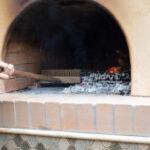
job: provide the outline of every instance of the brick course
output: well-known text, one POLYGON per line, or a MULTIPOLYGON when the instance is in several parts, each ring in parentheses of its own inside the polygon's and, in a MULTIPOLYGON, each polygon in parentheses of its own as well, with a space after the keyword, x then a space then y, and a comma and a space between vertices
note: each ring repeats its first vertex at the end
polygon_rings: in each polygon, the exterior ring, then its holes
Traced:
POLYGON ((128 104, 123 104, 97 103, 75 103, 70 101, 69 103, 64 102, 60 103, 59 101, 54 102, 46 101, 35 100, 31 102, 18 100, 18 101, 13 100, 9 101, 1 101, 0 106, 0 127, 17 128, 24 128, 43 129, 63 131, 85 132, 94 133, 110 134, 119 135, 125 135, 150 136, 150 104, 144 105, 135 105, 135 106, 128 104))

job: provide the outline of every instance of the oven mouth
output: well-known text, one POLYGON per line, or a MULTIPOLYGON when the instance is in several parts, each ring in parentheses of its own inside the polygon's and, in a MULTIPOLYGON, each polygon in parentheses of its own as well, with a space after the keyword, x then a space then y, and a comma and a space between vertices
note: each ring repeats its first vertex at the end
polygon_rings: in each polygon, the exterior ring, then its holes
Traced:
MULTIPOLYGON (((124 33, 117 22, 109 12, 97 3, 88 1, 65 1, 59 0, 58 2, 52 1, 48 1, 44 2, 40 1, 30 5, 15 19, 11 26, 7 36, 6 50, 6 54, 4 60, 9 63, 14 64, 15 68, 22 71, 32 72, 38 74, 42 74, 43 70, 58 72, 72 71, 76 70, 80 70, 80 75, 74 75, 75 78, 81 81, 80 83, 73 83, 58 84, 46 82, 40 82, 36 80, 26 79, 18 77, 13 77, 5 83, 6 88, 6 92, 16 91, 28 88, 28 89, 19 92, 39 93, 46 90, 59 94, 60 91, 70 95, 71 93, 78 94, 109 94, 130 95, 131 82, 130 71, 130 64, 129 51, 124 33), (11 84, 15 85, 14 87, 9 85, 11 84)), ((65 76, 64 78, 68 78, 72 79, 73 76, 65 76)))

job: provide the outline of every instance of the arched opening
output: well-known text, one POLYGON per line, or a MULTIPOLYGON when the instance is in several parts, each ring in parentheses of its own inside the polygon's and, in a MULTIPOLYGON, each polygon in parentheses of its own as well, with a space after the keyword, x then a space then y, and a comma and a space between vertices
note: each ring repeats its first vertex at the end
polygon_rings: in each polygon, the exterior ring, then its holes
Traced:
MULTIPOLYGON (((83 72, 105 72, 109 73, 124 72, 128 72, 130 75, 130 67, 129 52, 126 40, 123 33, 120 28, 118 24, 109 12, 104 9, 103 7, 96 3, 91 1, 79 1, 81 0, 74 1, 70 0, 64 1, 63 0, 55 1, 50 0, 48 1, 40 1, 33 4, 27 7, 15 20, 11 26, 7 39, 6 48, 5 46, 6 52, 5 61, 14 64, 17 69, 37 73, 41 73, 41 70, 50 69, 79 69, 83 72)), ((17 89, 25 88, 33 83, 33 81, 25 79, 27 80, 23 80, 22 87, 16 88, 17 89)), ((22 82, 22 79, 18 79, 11 79, 18 83, 22 82)))

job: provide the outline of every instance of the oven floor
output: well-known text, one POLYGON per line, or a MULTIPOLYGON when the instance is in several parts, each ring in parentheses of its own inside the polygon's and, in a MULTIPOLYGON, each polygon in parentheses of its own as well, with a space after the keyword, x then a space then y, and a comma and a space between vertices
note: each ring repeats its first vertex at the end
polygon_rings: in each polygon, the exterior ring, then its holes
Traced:
POLYGON ((56 87, 41 87, 37 88, 34 86, 30 87, 27 89, 22 90, 13 92, 11 93, 20 94, 18 93, 22 94, 35 95, 39 95, 44 94, 42 95, 49 94, 110 94, 125 95, 129 95, 130 93, 130 82, 124 83, 121 82, 120 84, 119 82, 111 83, 112 84, 105 82, 107 83, 100 84, 99 82, 98 86, 96 85, 82 85, 78 84, 73 86, 64 87, 64 86, 62 87, 58 86, 60 87, 54 86, 56 87))
POLYGON ((35 95, 42 94, 62 94, 65 88, 66 87, 45 87, 39 88, 31 87, 29 88, 24 90, 13 92, 15 93, 30 94, 37 94, 35 95))
POLYGON ((13 93, 32 94, 36 94, 34 95, 43 94, 109 94, 126 95, 130 95, 130 92, 131 84, 129 79, 130 77, 128 73, 118 73, 114 74, 100 73, 90 73, 92 72, 84 74, 81 78, 81 83, 72 85, 66 84, 58 85, 60 84, 35 84, 40 86, 37 89, 35 85, 30 87, 27 89, 15 92, 13 93))

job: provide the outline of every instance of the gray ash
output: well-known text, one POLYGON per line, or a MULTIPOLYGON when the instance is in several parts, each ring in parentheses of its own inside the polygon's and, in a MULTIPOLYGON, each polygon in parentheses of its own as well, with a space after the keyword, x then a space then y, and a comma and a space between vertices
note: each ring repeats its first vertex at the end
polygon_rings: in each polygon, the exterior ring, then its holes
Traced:
POLYGON ((81 83, 79 84, 74 85, 64 89, 63 93, 68 94, 74 93, 75 94, 111 94, 128 95, 130 94, 131 83, 130 82, 130 74, 127 72, 111 74, 105 73, 101 73, 97 72, 93 73, 89 72, 83 72, 82 75, 81 79, 81 83))

